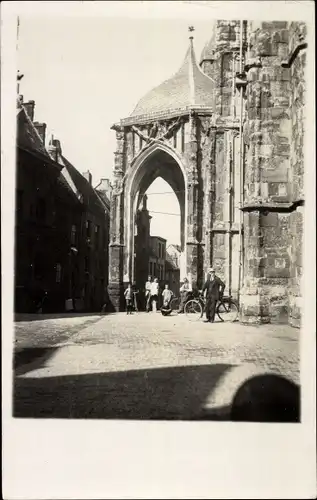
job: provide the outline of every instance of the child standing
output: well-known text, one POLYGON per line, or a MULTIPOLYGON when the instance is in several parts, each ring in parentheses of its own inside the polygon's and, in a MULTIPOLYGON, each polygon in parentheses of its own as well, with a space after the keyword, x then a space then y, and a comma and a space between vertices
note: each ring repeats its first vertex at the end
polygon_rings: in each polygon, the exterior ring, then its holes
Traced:
POLYGON ((168 308, 170 303, 173 296, 173 292, 169 289, 169 285, 167 284, 165 284, 165 287, 162 293, 163 301, 163 306, 164 308, 168 308))
POLYGON ((133 294, 132 290, 131 283, 129 283, 127 288, 124 293, 124 295, 126 302, 126 308, 127 314, 132 314, 133 300, 133 294))

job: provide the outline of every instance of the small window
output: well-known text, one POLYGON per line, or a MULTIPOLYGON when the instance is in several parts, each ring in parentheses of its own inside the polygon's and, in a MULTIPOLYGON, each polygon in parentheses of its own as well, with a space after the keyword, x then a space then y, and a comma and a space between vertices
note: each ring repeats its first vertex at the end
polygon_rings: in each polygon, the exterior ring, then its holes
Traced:
POLYGON ((77 229, 76 225, 72 225, 71 232, 71 243, 72 245, 76 245, 77 237, 77 229))
POLYGON ((62 264, 58 263, 56 265, 56 283, 60 283, 61 281, 61 272, 62 270, 61 265, 62 264))
POLYGON ((100 231, 100 227, 101 226, 97 225, 95 227, 95 245, 97 249, 99 246, 99 239, 100 231))
POLYGON ((89 237, 91 236, 91 231, 92 225, 91 221, 87 220, 86 221, 86 236, 89 237))

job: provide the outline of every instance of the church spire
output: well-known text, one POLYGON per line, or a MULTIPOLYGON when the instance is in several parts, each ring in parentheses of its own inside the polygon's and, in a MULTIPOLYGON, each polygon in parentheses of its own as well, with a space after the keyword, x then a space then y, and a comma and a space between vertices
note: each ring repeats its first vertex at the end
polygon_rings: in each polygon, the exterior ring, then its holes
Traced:
POLYGON ((178 71, 170 78, 148 92, 139 102, 130 116, 125 122, 130 123, 139 121, 152 121, 163 116, 175 116, 196 107, 200 109, 204 108, 210 110, 214 108, 214 92, 215 82, 209 77, 202 72, 198 65, 194 51, 193 40, 194 26, 188 26, 189 38, 189 46, 182 64, 178 71))
POLYGON ((196 62, 193 43, 193 38, 194 38, 192 34, 194 32, 194 28, 193 26, 189 26, 188 30, 191 35, 189 38, 190 43, 189 50, 188 70, 189 74, 188 73, 189 83, 190 104, 193 105, 195 104, 195 87, 194 70, 194 66, 196 62))

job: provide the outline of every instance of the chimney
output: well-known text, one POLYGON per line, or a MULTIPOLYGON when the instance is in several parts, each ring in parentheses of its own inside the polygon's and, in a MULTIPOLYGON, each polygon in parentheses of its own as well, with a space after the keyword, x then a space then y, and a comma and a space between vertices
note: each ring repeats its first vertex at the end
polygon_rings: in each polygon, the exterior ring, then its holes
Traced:
POLYGON ((23 103, 24 108, 25 108, 28 115, 32 122, 33 122, 34 118, 34 114, 35 102, 34 100, 31 100, 26 103, 23 103))
POLYGON ((61 144, 59 140, 54 139, 53 142, 54 147, 55 145, 56 150, 59 155, 62 155, 62 151, 61 144))
POLYGON ((41 138, 44 145, 45 145, 46 133, 46 129, 47 125, 44 123, 34 122, 34 125, 37 131, 41 138))
POLYGON ((84 178, 88 181, 91 186, 92 184, 92 175, 89 170, 86 172, 85 172, 82 174, 84 178))
POLYGON ((23 97, 22 95, 18 95, 17 100, 17 108, 20 109, 22 107, 23 103, 23 97))
POLYGON ((101 178, 100 182, 96 188, 97 190, 105 194, 110 201, 110 199, 112 188, 109 179, 105 178, 101 178))
POLYGON ((54 136, 52 135, 47 148, 48 152, 55 162, 58 162, 58 158, 62 153, 61 145, 59 140, 54 139, 54 136))

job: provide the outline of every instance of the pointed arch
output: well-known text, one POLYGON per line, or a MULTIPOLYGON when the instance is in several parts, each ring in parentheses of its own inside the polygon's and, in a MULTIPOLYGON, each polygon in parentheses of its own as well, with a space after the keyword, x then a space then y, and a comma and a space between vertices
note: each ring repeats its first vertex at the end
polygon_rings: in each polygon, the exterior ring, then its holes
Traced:
POLYGON ((187 218, 187 176, 185 162, 178 152, 174 149, 167 145, 162 143, 154 143, 143 151, 135 158, 130 167, 125 186, 125 219, 127 222, 125 229, 126 233, 124 237, 126 243, 125 268, 125 280, 134 280, 134 244, 135 216, 138 204, 144 194, 148 188, 156 178, 161 177, 170 185, 177 197, 180 205, 181 217, 181 240, 186 262, 186 247, 185 243, 187 234, 187 226, 186 222, 187 218))

